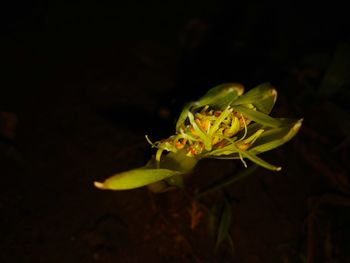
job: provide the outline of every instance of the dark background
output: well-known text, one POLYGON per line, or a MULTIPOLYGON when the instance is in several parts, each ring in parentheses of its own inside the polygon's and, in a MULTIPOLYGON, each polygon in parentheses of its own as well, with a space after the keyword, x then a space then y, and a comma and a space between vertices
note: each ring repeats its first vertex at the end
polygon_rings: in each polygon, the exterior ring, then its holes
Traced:
MULTIPOLYGON (((335 2, 308 4, 290 1, 148 1, 104 3, 100 1, 12 1, 0 6, 1 20, 0 62, 2 66, 0 84, 0 171, 1 181, 0 204, 0 262, 292 262, 350 262, 349 166, 349 79, 350 59, 348 10, 335 2), (212 86, 226 82, 240 82, 248 89, 269 80, 277 89, 280 96, 272 116, 304 117, 303 128, 293 141, 271 153, 264 155, 271 162, 283 165, 283 171, 277 174, 260 169, 251 176, 229 187, 225 192, 231 199, 233 217, 230 231, 235 251, 224 244, 215 252, 215 237, 206 230, 211 217, 204 211, 197 227, 191 228, 191 213, 194 191, 222 177, 232 175, 243 168, 239 162, 210 160, 201 163, 188 181, 185 193, 177 190, 153 196, 145 188, 122 192, 101 191, 94 188, 92 182, 103 179, 114 173, 141 166, 150 158, 152 151, 144 138, 144 133, 156 140, 171 135, 177 115, 186 101, 197 98, 212 86)), ((220 211, 223 197, 221 192, 208 197, 203 203, 220 211)))

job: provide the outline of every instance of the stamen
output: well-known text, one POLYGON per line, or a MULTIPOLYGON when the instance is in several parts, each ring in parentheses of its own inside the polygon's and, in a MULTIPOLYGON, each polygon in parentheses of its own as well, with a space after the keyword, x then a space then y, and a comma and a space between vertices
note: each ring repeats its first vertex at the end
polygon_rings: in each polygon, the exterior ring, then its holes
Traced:
POLYGON ((239 157, 245 168, 247 168, 247 165, 243 158, 242 154, 240 153, 239 152, 239 157))
POLYGON ((156 147, 156 145, 149 139, 148 135, 145 135, 145 137, 147 141, 152 147, 156 147))

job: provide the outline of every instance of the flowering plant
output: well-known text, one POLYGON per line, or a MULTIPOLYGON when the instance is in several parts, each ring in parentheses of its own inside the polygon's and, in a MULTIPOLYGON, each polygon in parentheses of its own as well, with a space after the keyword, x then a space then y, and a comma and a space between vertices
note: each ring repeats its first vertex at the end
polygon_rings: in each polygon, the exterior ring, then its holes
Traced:
POLYGON ((146 136, 149 143, 157 149, 156 155, 143 167, 124 172, 114 175, 103 182, 95 182, 95 186, 101 189, 120 190, 131 189, 149 185, 150 189, 157 192, 171 186, 181 187, 183 183, 183 176, 191 172, 199 160, 207 158, 228 159, 240 159, 246 168, 245 158, 269 170, 278 171, 282 168, 269 163, 260 158, 258 154, 271 150, 284 144, 296 135, 302 124, 302 119, 273 118, 269 115, 277 99, 277 92, 268 82, 254 88, 244 94, 244 87, 240 84, 230 83, 217 86, 211 89, 197 101, 188 103, 183 109, 177 121, 175 134, 166 139, 161 140, 154 143, 146 136), (169 152, 163 157, 163 151, 169 152))

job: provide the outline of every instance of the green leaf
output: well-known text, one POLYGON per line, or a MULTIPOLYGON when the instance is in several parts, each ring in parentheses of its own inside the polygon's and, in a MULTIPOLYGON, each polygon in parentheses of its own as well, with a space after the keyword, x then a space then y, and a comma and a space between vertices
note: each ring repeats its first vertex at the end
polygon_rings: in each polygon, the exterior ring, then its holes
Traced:
POLYGON ((277 97, 277 92, 273 86, 269 83, 264 83, 250 90, 236 100, 231 103, 232 106, 237 105, 252 104, 260 111, 266 114, 270 113, 276 101, 277 97))
POLYGON ((167 169, 151 169, 139 168, 135 169, 114 175, 107 179, 103 182, 94 182, 94 185, 98 188, 102 189, 115 190, 125 190, 137 188, 153 183, 157 182, 170 177, 181 174, 181 172, 167 169))
MULTIPOLYGON (((236 153, 240 152, 239 151, 237 147, 234 143, 233 143, 228 144, 228 145, 221 148, 216 149, 205 153, 200 156, 203 158, 215 158, 223 155, 225 156, 230 155, 236 153)), ((231 159, 233 158, 228 158, 231 159)))
POLYGON ((280 171, 282 167, 278 167, 271 164, 265 161, 259 157, 253 152, 248 151, 239 149, 239 148, 234 142, 229 145, 225 147, 224 148, 213 151, 216 155, 212 155, 211 152, 210 152, 203 157, 207 158, 226 159, 241 159, 240 155, 265 168, 274 171, 280 171), (225 150, 220 152, 221 149, 226 149, 225 150))
POLYGON ((185 150, 180 150, 175 153, 169 153, 161 160, 160 165, 159 163, 161 169, 162 168, 179 171, 183 174, 185 174, 191 172, 193 168, 194 168, 198 161, 198 159, 194 157, 188 157, 185 150))
POLYGON ((269 127, 273 127, 275 128, 280 126, 281 124, 279 120, 269 116, 269 115, 263 113, 258 111, 252 110, 242 106, 232 106, 232 108, 240 113, 249 119, 265 126, 269 127))
POLYGON ((290 125, 283 127, 275 129, 271 129, 266 131, 256 140, 251 149, 249 149, 249 153, 253 154, 254 155, 271 150, 280 146, 284 144, 290 140, 296 135, 300 128, 302 124, 303 119, 301 119, 290 125))
POLYGON ((240 152, 244 158, 245 157, 255 163, 267 169, 274 171, 280 171, 282 168, 271 164, 265 161, 259 157, 253 154, 248 151, 240 151, 240 152))
POLYGON ((242 85, 241 84, 233 83, 226 83, 215 87, 211 89, 193 105, 193 109, 195 109, 208 105, 213 105, 219 108, 226 107, 233 101, 243 94, 244 89, 242 85))
POLYGON ((169 186, 175 186, 178 188, 183 188, 184 185, 183 180, 183 176, 191 172, 197 163, 198 159, 194 157, 188 157, 185 150, 180 150, 175 153, 171 152, 167 154, 163 157, 159 163, 153 158, 146 164, 145 168, 152 169, 167 169, 180 172, 179 173, 160 181, 147 185, 152 192, 157 193, 163 192, 169 188, 169 186))
POLYGON ((333 57, 331 63, 324 76, 319 90, 322 95, 329 96, 334 94, 340 90, 349 80, 350 56, 350 46, 345 43, 339 43, 333 57))
POLYGON ((223 211, 221 215, 220 220, 217 237, 216 248, 217 251, 219 247, 222 242, 229 237, 229 229, 231 225, 232 219, 232 210, 231 205, 227 199, 225 199, 224 204, 223 211))

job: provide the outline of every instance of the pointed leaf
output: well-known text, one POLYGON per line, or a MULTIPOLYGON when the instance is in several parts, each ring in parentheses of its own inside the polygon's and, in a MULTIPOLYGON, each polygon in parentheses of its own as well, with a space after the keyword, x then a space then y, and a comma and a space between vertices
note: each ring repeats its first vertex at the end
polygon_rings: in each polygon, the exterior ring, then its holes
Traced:
MULTIPOLYGON (((233 143, 230 145, 232 148, 236 148, 236 150, 241 156, 246 158, 259 165, 267 169, 275 171, 280 171, 282 167, 278 167, 268 163, 254 154, 248 151, 242 150, 233 143)), ((226 159, 232 158, 233 160, 235 155, 235 154, 231 155, 226 159)), ((223 157, 222 159, 224 159, 223 157)))
POLYGON ((283 168, 275 166, 265 161, 259 157, 253 154, 248 151, 240 151, 240 152, 244 158, 245 157, 255 163, 267 169, 274 171, 279 171, 283 168))
POLYGON ((123 190, 132 189, 144 186, 173 176, 181 174, 182 173, 177 171, 166 169, 150 169, 140 168, 124 172, 114 175, 103 182, 95 182, 94 185, 98 188, 102 189, 117 190, 123 190))
POLYGON ((293 124, 288 126, 275 129, 268 130, 263 133, 255 142, 253 146, 249 151, 249 153, 256 155, 257 154, 271 150, 280 146, 284 144, 290 140, 296 135, 300 128, 302 124, 303 119, 300 119, 293 124))

